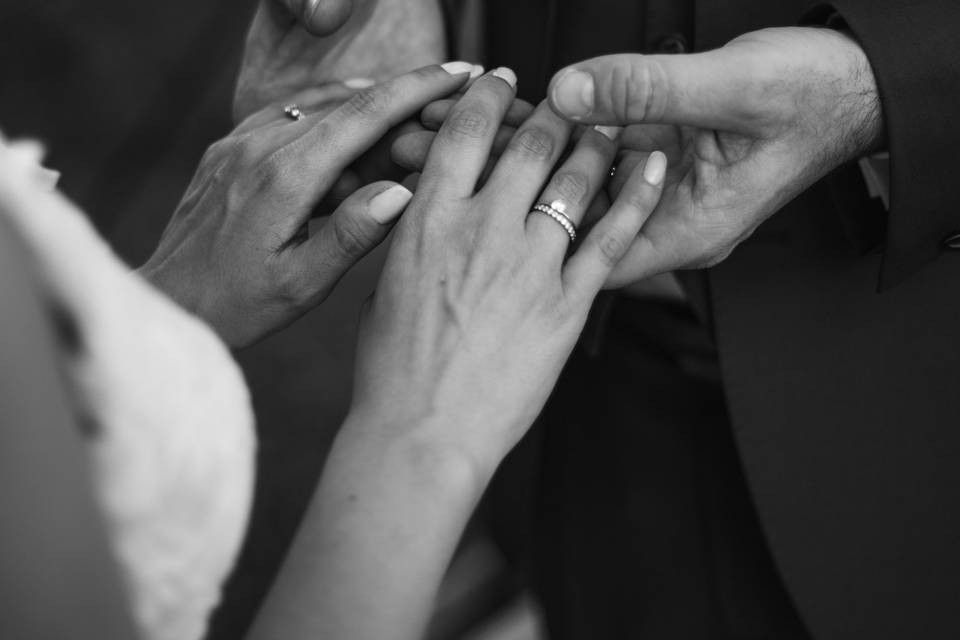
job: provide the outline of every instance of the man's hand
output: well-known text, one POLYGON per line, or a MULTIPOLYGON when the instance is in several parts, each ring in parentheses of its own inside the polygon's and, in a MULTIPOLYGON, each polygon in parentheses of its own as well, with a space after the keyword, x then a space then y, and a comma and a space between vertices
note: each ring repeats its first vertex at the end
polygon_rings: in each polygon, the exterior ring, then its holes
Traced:
POLYGON ((445 59, 445 39, 442 15, 437 0, 262 0, 248 35, 234 103, 234 114, 237 121, 296 92, 328 83, 344 83, 351 88, 361 88, 425 65, 441 62, 445 59))
POLYGON ((620 55, 592 59, 560 71, 551 82, 549 100, 556 113, 576 122, 628 126, 621 140, 620 166, 610 190, 615 197, 627 175, 654 150, 666 151, 671 163, 663 198, 608 281, 608 287, 622 286, 668 270, 709 267, 723 260, 768 217, 837 166, 877 149, 883 142, 883 119, 872 70, 859 44, 843 33, 815 28, 779 28, 745 34, 718 50, 701 54, 662 56, 620 55))

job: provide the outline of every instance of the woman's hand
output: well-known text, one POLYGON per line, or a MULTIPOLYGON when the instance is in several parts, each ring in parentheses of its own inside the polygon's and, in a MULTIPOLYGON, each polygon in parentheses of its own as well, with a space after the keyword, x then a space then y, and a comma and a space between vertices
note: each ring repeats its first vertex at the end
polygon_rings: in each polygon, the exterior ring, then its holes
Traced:
MULTIPOLYGON (((346 167, 379 140, 392 127, 419 111, 425 104, 456 91, 468 80, 469 72, 452 75, 439 66, 430 66, 362 91, 327 115, 314 114, 295 122, 285 116, 282 104, 273 105, 249 117, 231 135, 210 147, 154 254, 141 269, 141 274, 183 306, 206 320, 231 347, 244 347, 284 327, 324 300, 345 272, 385 237, 393 223, 409 201, 410 192, 398 184, 383 182, 370 185, 349 196, 317 232, 307 236, 307 224, 315 208, 346 167)), ((329 97, 326 88, 305 91, 291 99, 310 115, 314 104, 329 97)))
POLYGON ((517 130, 479 190, 500 126, 514 99, 515 75, 504 68, 479 78, 450 111, 431 146, 416 194, 399 225, 378 287, 362 318, 354 399, 350 415, 336 440, 319 486, 282 571, 250 638, 390 638, 400 640, 421 638, 438 586, 464 525, 497 465, 532 423, 544 403, 580 333, 594 297, 658 202, 666 170, 666 156, 656 152, 632 174, 616 202, 572 252, 566 229, 545 214, 529 213, 536 202, 564 202, 567 216, 576 224, 604 184, 616 151, 616 131, 587 130, 558 170, 553 171, 573 131, 543 103, 517 130))
POLYGON ((417 67, 439 62, 445 59, 445 36, 441 9, 437 0, 261 0, 248 34, 234 102, 234 114, 238 121, 294 93, 323 84, 345 84, 349 89, 363 88, 375 82, 383 81, 417 67))
POLYGON ((396 435, 422 438, 466 455, 483 473, 491 471, 528 428, 543 405, 581 331, 593 299, 657 203, 666 167, 665 155, 655 154, 631 176, 611 210, 572 251, 565 229, 545 214, 528 214, 537 202, 563 201, 568 216, 577 224, 604 184, 617 149, 617 129, 587 130, 560 168, 554 171, 574 129, 543 104, 522 122, 480 190, 476 190, 504 118, 514 101, 513 74, 496 72, 480 78, 455 105, 445 105, 446 118, 432 145, 416 194, 398 230, 381 281, 362 322, 353 413, 368 423, 382 423, 396 435))

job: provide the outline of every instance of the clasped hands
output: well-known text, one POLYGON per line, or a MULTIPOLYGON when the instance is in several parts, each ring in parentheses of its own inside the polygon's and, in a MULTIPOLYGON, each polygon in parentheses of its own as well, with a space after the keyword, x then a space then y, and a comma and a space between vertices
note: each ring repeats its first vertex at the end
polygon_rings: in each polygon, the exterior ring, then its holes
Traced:
POLYGON ((516 78, 503 68, 474 80, 469 65, 431 66, 361 90, 337 107, 329 108, 330 87, 310 88, 291 98, 270 102, 209 151, 157 251, 141 272, 184 305, 209 321, 232 346, 245 346, 286 325, 323 300, 350 266, 377 245, 400 217, 384 272, 362 320, 354 412, 432 432, 431 442, 447 439, 486 468, 494 464, 539 411, 578 335, 596 292, 669 270, 710 266, 722 260, 765 219, 837 166, 880 147, 884 128, 875 83, 867 58, 851 37, 828 29, 770 29, 748 34, 711 53, 670 56, 608 55, 557 72, 544 103, 535 108, 514 100, 516 78), (398 163, 422 173, 415 194, 393 182, 377 182, 350 195, 315 236, 306 234, 306 223, 341 174, 391 130, 422 111, 425 130, 403 136, 392 146, 398 163), (528 214, 535 202, 566 201, 568 215, 585 229, 573 249, 564 230, 547 216, 528 214), (309 117, 292 123, 281 112, 287 100, 296 101, 309 117), (472 435, 497 447, 467 446, 472 435), (503 437, 489 438, 488 425, 498 425, 503 437), (461 425, 454 431, 443 426, 453 419, 461 425))

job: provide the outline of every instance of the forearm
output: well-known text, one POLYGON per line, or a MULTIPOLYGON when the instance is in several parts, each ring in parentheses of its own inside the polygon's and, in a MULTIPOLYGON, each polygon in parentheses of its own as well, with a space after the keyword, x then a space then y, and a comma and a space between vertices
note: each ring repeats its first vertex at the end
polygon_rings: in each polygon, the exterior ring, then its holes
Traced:
POLYGON ((349 418, 334 446, 319 485, 286 560, 250 636, 251 640, 324 638, 335 640, 379 638, 419 638, 424 630, 439 585, 466 522, 489 479, 490 472, 482 471, 470 460, 427 436, 395 438, 382 425, 364 424, 358 418, 349 418))

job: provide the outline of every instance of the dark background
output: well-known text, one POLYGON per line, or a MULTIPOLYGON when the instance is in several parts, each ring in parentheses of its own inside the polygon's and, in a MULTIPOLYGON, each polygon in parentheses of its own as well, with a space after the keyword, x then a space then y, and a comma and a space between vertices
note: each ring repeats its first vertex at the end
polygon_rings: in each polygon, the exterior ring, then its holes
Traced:
MULTIPOLYGON (((206 147, 230 130, 230 101, 245 34, 255 3, 248 0, 164 0, 158 3, 111 0, 20 2, 1 1, 0 11, 0 128, 7 137, 35 136, 48 145, 47 165, 62 172, 61 189, 84 209, 120 255, 134 267, 148 258, 206 147)), ((363 299, 371 292, 380 260, 374 255, 352 273, 324 306, 281 334, 238 356, 252 390, 261 438, 255 516, 240 568, 227 588, 227 605, 216 619, 214 638, 239 638, 287 544, 348 401, 357 311, 363 299)))

